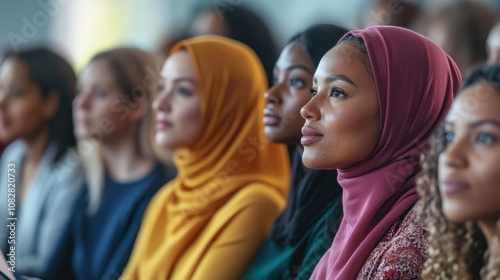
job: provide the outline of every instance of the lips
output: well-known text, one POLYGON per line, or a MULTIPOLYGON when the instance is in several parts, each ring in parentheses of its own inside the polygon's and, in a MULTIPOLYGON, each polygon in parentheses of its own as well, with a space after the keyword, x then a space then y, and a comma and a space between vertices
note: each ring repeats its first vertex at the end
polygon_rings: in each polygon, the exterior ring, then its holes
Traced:
POLYGON ((265 126, 276 126, 280 124, 281 122, 281 117, 271 109, 267 108, 264 111, 264 113, 263 122, 265 126))
POLYGON ((172 127, 173 125, 174 124, 170 122, 165 120, 157 120, 155 126, 157 130, 166 130, 172 127))
POLYGON ((322 139, 324 135, 308 127, 303 127, 302 129, 302 133, 303 137, 301 137, 301 144, 304 146, 310 145, 322 139))
POLYGON ((456 194, 462 192, 469 190, 471 187, 469 184, 454 178, 445 178, 447 179, 441 181, 440 184, 440 189, 443 194, 448 195, 456 194))

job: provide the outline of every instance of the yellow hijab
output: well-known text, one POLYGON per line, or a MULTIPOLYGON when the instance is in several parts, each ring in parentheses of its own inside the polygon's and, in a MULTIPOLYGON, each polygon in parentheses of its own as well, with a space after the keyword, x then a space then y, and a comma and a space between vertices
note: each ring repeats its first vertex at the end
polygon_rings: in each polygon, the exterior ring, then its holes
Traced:
MULTIPOLYGON (((289 176, 289 165, 285 146, 270 144, 263 135, 262 115, 264 104, 263 94, 266 90, 267 80, 262 66, 256 54, 246 45, 226 38, 215 36, 204 36, 183 41, 175 45, 171 53, 185 49, 194 61, 197 72, 201 97, 201 123, 203 130, 200 137, 192 148, 178 150, 174 155, 174 161, 178 170, 178 176, 172 181, 164 186, 149 205, 142 224, 131 258, 123 275, 123 279, 166 279, 170 278, 178 260, 203 231, 205 227, 217 211, 239 191, 249 185, 263 186, 278 193, 278 197, 285 199, 289 176)), ((221 228, 228 223, 231 217, 224 221, 220 221, 221 228)))

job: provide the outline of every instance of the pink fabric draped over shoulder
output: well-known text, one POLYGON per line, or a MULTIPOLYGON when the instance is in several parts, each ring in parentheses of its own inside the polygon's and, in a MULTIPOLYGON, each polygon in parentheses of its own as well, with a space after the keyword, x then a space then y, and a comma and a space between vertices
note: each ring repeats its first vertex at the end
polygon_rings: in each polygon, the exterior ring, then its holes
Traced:
POLYGON ((348 36, 361 37, 365 43, 377 90, 380 114, 380 134, 377 146, 368 159, 347 170, 338 170, 338 180, 343 189, 344 217, 339 230, 330 248, 317 265, 311 279, 355 279, 370 254, 394 222, 409 210, 418 199, 415 182, 418 171, 418 161, 427 140, 445 116, 461 83, 461 77, 457 67, 451 58, 432 41, 410 30, 389 26, 376 26, 347 33, 339 42, 348 36))

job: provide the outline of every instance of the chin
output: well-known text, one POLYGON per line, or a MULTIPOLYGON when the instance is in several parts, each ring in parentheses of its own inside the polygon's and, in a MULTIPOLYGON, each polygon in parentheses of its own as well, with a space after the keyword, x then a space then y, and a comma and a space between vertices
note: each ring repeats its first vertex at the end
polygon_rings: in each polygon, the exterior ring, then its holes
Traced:
POLYGON ((309 156, 305 150, 302 157, 303 164, 307 167, 307 168, 319 170, 328 170, 327 166, 323 164, 319 161, 313 156, 309 156))
POLYGON ((443 207, 443 213, 446 218, 447 219, 452 222, 457 223, 465 223, 465 222, 473 220, 471 216, 466 214, 467 210, 466 212, 463 208, 461 209, 448 209, 444 204, 443 207))

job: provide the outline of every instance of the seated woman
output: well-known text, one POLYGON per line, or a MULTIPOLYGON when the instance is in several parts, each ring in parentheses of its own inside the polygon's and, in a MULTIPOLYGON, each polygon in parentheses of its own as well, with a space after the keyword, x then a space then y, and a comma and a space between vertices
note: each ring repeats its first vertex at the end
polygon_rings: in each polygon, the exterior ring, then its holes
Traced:
POLYGON ((292 162, 293 172, 287 206, 284 211, 275 221, 270 234, 252 265, 245 274, 244 279, 280 279, 284 278, 308 279, 320 258, 331 244, 342 217, 341 196, 341 189, 337 182, 337 172, 333 170, 324 171, 310 170, 302 164, 302 156, 303 148, 300 143, 301 131, 304 120, 300 115, 300 110, 311 98, 310 89, 312 85, 312 76, 322 56, 335 45, 338 40, 346 33, 346 29, 334 25, 323 24, 313 26, 293 36, 283 49, 274 67, 274 84, 264 95, 267 105, 264 111, 265 135, 272 142, 295 145, 296 149, 292 162))
POLYGON ((285 206, 286 185, 288 187, 289 165, 285 146, 268 143, 263 136, 262 111, 264 107, 263 93, 268 85, 264 70, 255 53, 247 46, 233 40, 217 36, 205 36, 182 41, 175 46, 162 71, 161 93, 153 105, 156 112, 156 142, 166 148, 177 149, 173 157, 178 170, 178 176, 158 193, 148 207, 133 254, 121 279, 240 279, 260 248, 274 220, 285 206))
POLYGON ((415 204, 418 198, 415 185, 415 178, 418 171, 418 159, 426 141, 448 110, 461 81, 460 74, 454 62, 436 45, 428 39, 412 31, 397 27, 379 26, 350 32, 331 50, 323 57, 314 75, 313 90, 314 97, 302 108, 301 113, 305 120, 301 142, 304 147, 303 162, 308 168, 325 169, 338 169, 338 180, 343 189, 343 204, 344 216, 339 229, 330 248, 315 268, 311 279, 419 279, 422 266, 427 257, 426 232, 424 222, 418 219, 415 204))
POLYGON ((0 166, 2 171, 0 185, 0 248, 5 254, 9 254, 13 245, 16 256, 16 271, 26 275, 36 276, 39 269, 47 264, 47 259, 52 252, 67 222, 77 197, 81 190, 84 178, 82 165, 74 149, 77 143, 73 134, 72 110, 71 105, 74 95, 75 75, 69 64, 60 56, 45 48, 37 48, 8 55, 0 67, 0 141, 7 143, 13 141, 1 155, 0 166), (15 223, 15 239, 7 239, 12 235, 7 225, 11 222, 15 223), (15 201, 9 207, 8 200, 15 201), (7 218, 18 218, 12 221, 7 218), (15 215, 6 216, 11 213, 15 215))
POLYGON ((422 161, 422 175, 418 186, 422 201, 425 206, 422 210, 429 227, 429 258, 425 265, 422 277, 426 279, 498 279, 500 275, 500 249, 499 245, 500 231, 500 191, 499 187, 500 179, 500 110, 500 66, 484 66, 471 72, 470 76, 465 80, 462 88, 443 124, 431 142, 431 149, 422 161))
POLYGON ((151 103, 156 94, 158 75, 153 57, 137 49, 127 48, 119 48, 97 54, 89 63, 78 78, 77 93, 74 103, 75 132, 79 141, 80 153, 84 160, 86 175, 86 186, 72 214, 71 221, 48 265, 41 274, 44 279, 118 279, 130 256, 146 206, 159 188, 169 179, 164 167, 156 160, 152 150, 151 136, 153 132, 151 103))

